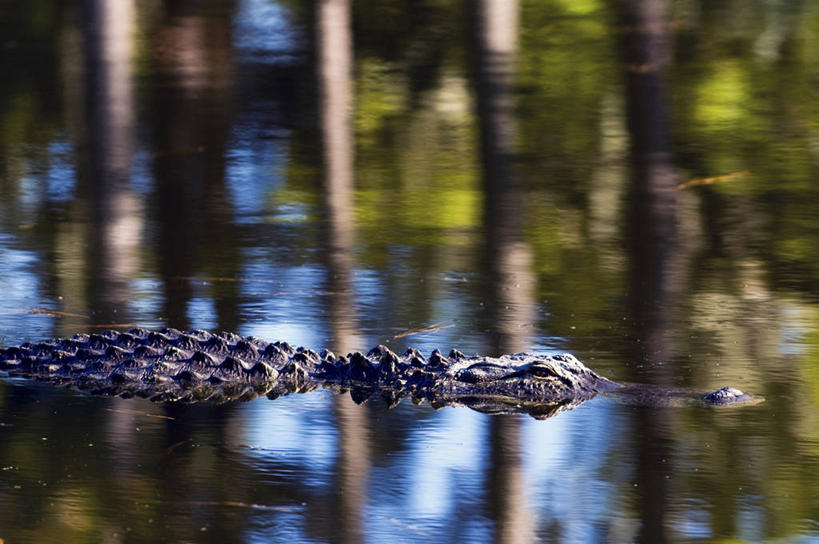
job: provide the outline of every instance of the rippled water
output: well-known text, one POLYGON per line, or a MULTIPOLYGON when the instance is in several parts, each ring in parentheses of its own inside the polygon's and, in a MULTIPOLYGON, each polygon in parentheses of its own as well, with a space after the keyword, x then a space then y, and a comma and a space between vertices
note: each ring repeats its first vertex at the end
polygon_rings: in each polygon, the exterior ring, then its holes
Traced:
POLYGON ((90 0, 81 5, 35 0, 18 5, 0 4, 0 67, 0 345, 130 326, 220 329, 344 353, 385 345, 482 353, 570 351, 610 379, 710 391, 729 384, 767 399, 762 404, 724 409, 635 407, 601 397, 545 420, 404 402, 390 410, 378 398, 361 405, 326 390, 242 403, 178 405, 98 396, 16 378, 0 378, 0 542, 712 542, 819 542, 819 322, 816 173, 819 168, 819 10, 810 1, 761 4, 638 0, 623 3, 514 1, 302 3, 270 0, 148 2, 90 0))

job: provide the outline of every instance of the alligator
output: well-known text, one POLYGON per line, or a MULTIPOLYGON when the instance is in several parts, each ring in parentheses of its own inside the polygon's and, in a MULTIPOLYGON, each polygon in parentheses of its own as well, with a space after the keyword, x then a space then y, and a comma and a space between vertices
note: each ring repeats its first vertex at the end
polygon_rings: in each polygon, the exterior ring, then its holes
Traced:
POLYGON ((400 356, 381 345, 364 354, 356 352, 340 357, 327 350, 321 352, 227 332, 183 331, 168 328, 155 331, 137 328, 124 332, 112 330, 94 334, 82 334, 0 349, 0 370, 9 376, 42 380, 92 393, 126 398, 136 396, 159 402, 223 402, 252 399, 263 395, 272 399, 286 394, 307 392, 323 386, 349 392, 358 404, 378 395, 392 408, 408 395, 417 403, 426 400, 435 408, 460 404, 487 413, 525 413, 541 419, 575 407, 600 394, 615 396, 619 401, 644 406, 707 405, 717 406, 755 403, 762 400, 729 386, 705 395, 682 389, 615 382, 595 373, 570 354, 543 355, 520 353, 497 357, 467 356, 455 349, 446 356, 436 349, 427 359, 413 347, 400 356))

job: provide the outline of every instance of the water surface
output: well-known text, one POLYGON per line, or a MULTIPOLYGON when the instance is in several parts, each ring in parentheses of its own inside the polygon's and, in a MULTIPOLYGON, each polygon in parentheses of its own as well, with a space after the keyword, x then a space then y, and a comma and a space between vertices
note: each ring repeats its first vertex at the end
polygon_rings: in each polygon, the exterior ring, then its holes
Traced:
POLYGON ((342 353, 382 345, 483 353, 570 351, 609 379, 706 390, 732 385, 767 399, 760 405, 730 409, 633 407, 602 397, 546 420, 405 402, 390 410, 376 398, 362 405, 328 390, 227 405, 154 404, 140 399, 105 398, 20 379, 0 379, 0 540, 17 542, 463 542, 819 542, 819 263, 816 173, 819 169, 819 11, 814 3, 519 1, 440 2, 239 0, 152 2, 90 0, 79 5, 37 0, 0 6, 3 85, 0 92, 0 345, 130 326, 220 329, 342 353))

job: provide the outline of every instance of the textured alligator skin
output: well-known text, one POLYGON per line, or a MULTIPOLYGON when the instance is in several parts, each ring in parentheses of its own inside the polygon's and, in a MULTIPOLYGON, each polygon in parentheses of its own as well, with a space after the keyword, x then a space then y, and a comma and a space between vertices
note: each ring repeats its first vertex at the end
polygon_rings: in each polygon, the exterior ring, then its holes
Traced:
POLYGON ((320 386, 348 390, 358 403, 378 393, 391 407, 408 395, 418 402, 425 399, 433 406, 464 405, 488 413, 526 412, 539 419, 576 406, 600 393, 614 394, 626 402, 647 405, 703 404, 721 405, 759 400, 730 387, 700 397, 688 391, 617 383, 600 376, 568 354, 550 355, 513 354, 500 357, 468 357, 455 350, 445 357, 436 349, 427 359, 411 347, 400 357, 381 345, 365 355, 357 352, 340 357, 328 351, 316 351, 224 332, 132 329, 127 332, 108 331, 98 334, 79 334, 69 338, 0 349, 0 369, 9 375, 44 380, 94 393, 124 397, 137 396, 152 400, 178 402, 247 400, 263 395, 273 398, 290 393, 310 391, 320 386))

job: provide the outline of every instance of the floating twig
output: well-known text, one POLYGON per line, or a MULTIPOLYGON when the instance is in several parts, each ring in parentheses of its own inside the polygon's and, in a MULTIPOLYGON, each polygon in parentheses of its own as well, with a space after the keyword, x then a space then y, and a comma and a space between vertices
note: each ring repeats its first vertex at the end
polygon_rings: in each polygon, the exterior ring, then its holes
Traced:
POLYGON ((676 189, 681 190, 696 186, 709 185, 714 183, 730 181, 744 177, 750 174, 750 171, 746 170, 735 172, 718 176, 697 178, 694 178, 686 182, 677 185, 676 189))
POLYGON ((139 415, 148 417, 152 417, 160 419, 175 420, 174 417, 157 414, 153 414, 136 410, 125 409, 121 409, 105 408, 106 411, 111 412, 121 413, 133 415, 139 415))
POLYGON ((208 506, 229 507, 250 509, 254 510, 271 511, 287 513, 297 513, 301 511, 303 507, 295 506, 282 506, 266 505, 254 503, 248 503, 240 501, 148 501, 153 503, 162 504, 182 505, 191 506, 208 506))
POLYGON ((59 311, 46 308, 39 307, 35 307, 30 309, 27 313, 34 315, 44 315, 56 317, 70 317, 75 318, 86 319, 89 317, 86 315, 59 311))
POLYGON ((455 326, 454 324, 435 324, 429 326, 414 328, 405 330, 394 335, 392 338, 396 339, 416 334, 432 332, 436 332, 440 330, 451 328, 455 326))
MULTIPOLYGON (((185 439, 183 440, 178 442, 168 447, 165 452, 165 456, 167 456, 171 454, 174 450, 186 443, 191 441, 191 439, 185 439)), ((175 418, 171 418, 169 419, 173 419, 175 418)))

